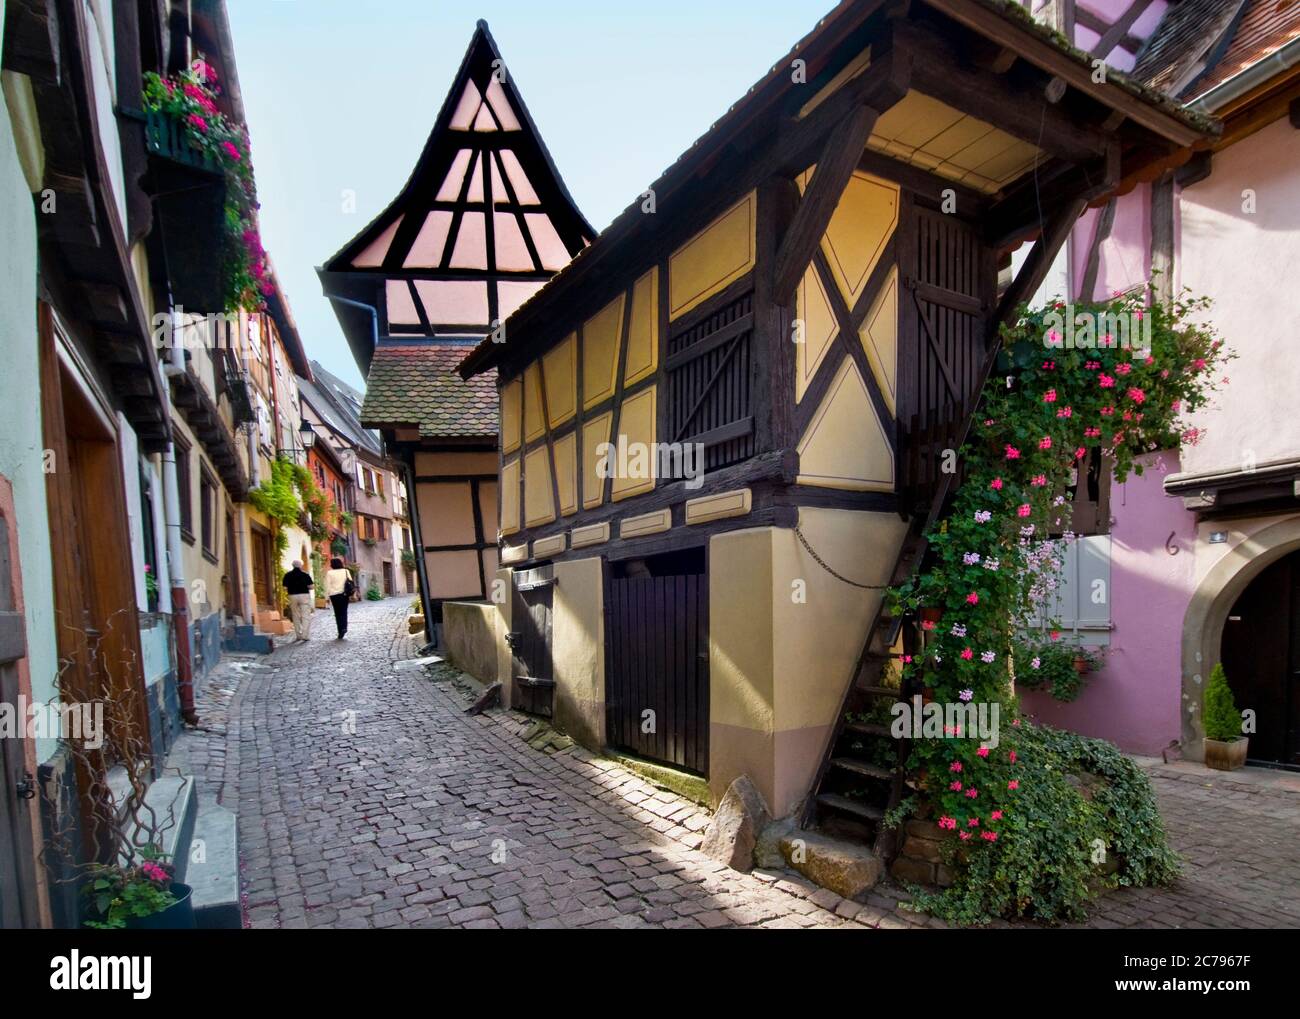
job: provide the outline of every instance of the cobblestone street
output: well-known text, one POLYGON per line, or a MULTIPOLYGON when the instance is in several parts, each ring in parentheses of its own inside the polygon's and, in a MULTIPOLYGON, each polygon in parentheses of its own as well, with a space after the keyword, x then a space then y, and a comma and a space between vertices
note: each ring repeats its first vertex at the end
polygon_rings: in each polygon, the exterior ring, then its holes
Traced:
MULTIPOLYGON (((899 896, 880 886, 867 904, 851 903, 784 873, 736 874, 696 851, 708 816, 695 806, 578 747, 551 754, 532 749, 518 735, 526 723, 502 711, 475 718, 464 714, 465 696, 450 683, 394 666, 415 652, 405 630, 406 600, 353 605, 349 640, 337 644, 328 612, 316 612, 311 643, 280 646, 270 658, 224 662, 199 692, 203 729, 181 738, 170 764, 198 777, 200 793, 238 812, 246 925, 254 927, 856 926, 901 928, 942 924, 899 908, 899 896)), ((1174 889, 1123 889, 1096 905, 1091 923, 1097 926, 1300 926, 1300 793, 1284 779, 1223 778, 1189 767, 1160 767, 1154 777, 1174 846, 1188 859, 1185 876, 1174 889)))

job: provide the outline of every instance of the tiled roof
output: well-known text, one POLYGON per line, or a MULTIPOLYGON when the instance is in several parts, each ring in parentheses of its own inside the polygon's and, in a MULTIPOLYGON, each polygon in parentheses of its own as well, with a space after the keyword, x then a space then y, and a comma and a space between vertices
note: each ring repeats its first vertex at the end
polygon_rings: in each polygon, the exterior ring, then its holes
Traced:
POLYGON ((1180 94, 1213 56, 1213 50, 1238 14, 1245 0, 1185 0, 1168 10, 1140 53, 1132 73, 1148 84, 1172 95, 1180 94))
POLYGON ((454 437, 496 437, 498 432, 496 370, 463 381, 454 369, 474 346, 466 344, 379 346, 371 362, 361 419, 367 427, 419 425, 421 438, 454 437))
POLYGON ((1300 36, 1300 0, 1251 0, 1232 39, 1221 58, 1205 77, 1195 84, 1195 93, 1203 93, 1265 58, 1278 49, 1300 36))

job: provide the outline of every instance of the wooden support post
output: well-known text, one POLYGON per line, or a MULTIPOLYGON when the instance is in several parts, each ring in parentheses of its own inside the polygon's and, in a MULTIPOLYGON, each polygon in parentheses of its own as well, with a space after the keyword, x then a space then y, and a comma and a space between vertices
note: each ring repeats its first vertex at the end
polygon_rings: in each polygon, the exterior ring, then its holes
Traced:
POLYGON ((772 298, 777 305, 788 302, 813 255, 842 193, 858 163, 879 113, 866 105, 856 107, 833 129, 827 138, 810 182, 780 245, 773 268, 772 298))

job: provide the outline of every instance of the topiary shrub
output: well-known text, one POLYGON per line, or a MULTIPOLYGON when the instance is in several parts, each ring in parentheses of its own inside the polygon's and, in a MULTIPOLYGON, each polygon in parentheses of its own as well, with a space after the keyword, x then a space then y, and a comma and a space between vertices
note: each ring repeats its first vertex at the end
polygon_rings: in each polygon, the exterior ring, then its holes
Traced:
POLYGON ((953 838, 947 849, 949 865, 962 869, 963 881, 941 893, 916 888, 913 907, 957 924, 982 924, 999 917, 1019 917, 1051 923, 1084 919, 1088 902, 1110 887, 1164 885, 1175 879, 1180 868, 1176 854, 1169 849, 1151 785, 1145 773, 1112 743, 1022 721, 1017 727, 1017 760, 1023 779, 1018 809, 999 819, 1000 838, 977 848, 953 838))
POLYGON ((382 600, 384 597, 377 583, 372 581, 366 592, 366 599, 372 601, 382 600))
POLYGON ((1237 708, 1222 665, 1220 662, 1214 666, 1203 695, 1203 724, 1206 738, 1219 741, 1232 741, 1242 738, 1242 718, 1237 708))

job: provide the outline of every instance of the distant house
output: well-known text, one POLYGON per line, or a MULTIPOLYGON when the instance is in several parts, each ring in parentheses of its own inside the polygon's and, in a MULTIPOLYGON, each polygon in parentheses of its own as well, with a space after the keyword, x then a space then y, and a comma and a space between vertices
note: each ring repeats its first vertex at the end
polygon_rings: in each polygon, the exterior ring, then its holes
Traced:
POLYGON ((431 640, 439 636, 443 599, 486 599, 497 564, 497 422, 495 386, 490 375, 463 381, 454 368, 483 337, 494 331, 595 236, 570 197, 485 23, 479 22, 416 166, 404 189, 369 225, 326 262, 318 272, 367 384, 360 420, 368 427, 381 429, 388 452, 403 465, 413 513, 411 521, 431 640))
MULTIPOLYGON (((1072 636, 1107 649, 1104 666, 1075 703, 1057 704, 1043 693, 1025 696, 1027 708, 1059 724, 1114 740, 1127 750, 1155 755, 1177 740, 1188 757, 1201 755, 1200 692, 1215 662, 1223 662, 1239 708, 1255 712, 1249 758, 1259 763, 1300 767, 1300 642, 1293 609, 1300 601, 1300 431, 1290 411, 1300 386, 1300 366, 1294 356, 1293 291, 1288 283, 1300 269, 1300 8, 1273 0, 1188 0, 1161 5, 1130 65, 1136 77, 1223 121, 1222 137, 1184 162, 1087 214, 1073 233, 1049 291, 1074 298, 1106 297, 1150 282, 1167 295, 1188 290, 1215 299, 1209 317, 1236 358, 1227 369, 1230 382, 1211 406, 1185 422, 1199 434, 1180 450, 1153 453, 1148 473, 1113 489, 1101 475, 1093 502, 1103 507, 1071 556, 1071 573, 1054 609, 1072 636)), ((1074 39, 1087 49, 1090 38, 1079 23, 1074 39)))

